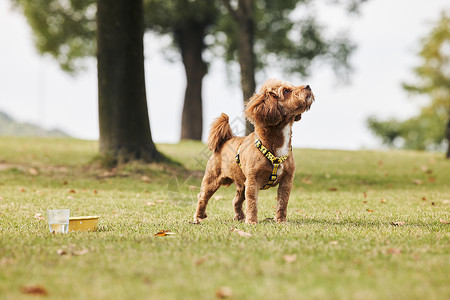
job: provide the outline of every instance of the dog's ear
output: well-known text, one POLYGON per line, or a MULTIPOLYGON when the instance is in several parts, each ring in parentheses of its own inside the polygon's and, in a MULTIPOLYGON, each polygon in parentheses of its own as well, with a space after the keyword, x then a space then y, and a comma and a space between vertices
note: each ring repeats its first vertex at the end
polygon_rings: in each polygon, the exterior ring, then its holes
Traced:
POLYGON ((252 96, 246 106, 245 115, 248 120, 253 124, 257 123, 261 123, 269 126, 273 126, 279 124, 282 120, 283 117, 277 102, 278 102, 278 98, 277 94, 270 91, 261 91, 252 96))
POLYGON ((302 114, 299 114, 295 116, 294 121, 300 121, 302 116, 302 114))

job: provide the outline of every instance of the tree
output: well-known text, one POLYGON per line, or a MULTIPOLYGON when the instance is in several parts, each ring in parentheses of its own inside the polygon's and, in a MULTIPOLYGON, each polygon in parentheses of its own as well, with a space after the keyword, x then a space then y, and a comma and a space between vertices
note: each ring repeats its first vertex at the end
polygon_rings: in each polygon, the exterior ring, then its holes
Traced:
POLYGON ((385 143, 392 145, 396 140, 400 141, 401 146, 420 150, 440 148, 443 144, 444 140, 447 140, 447 146, 446 157, 450 159, 450 18, 443 12, 439 20, 428 35, 422 39, 422 46, 418 55, 421 59, 421 64, 412 70, 417 77, 417 83, 404 83, 403 86, 406 91, 413 94, 423 94, 430 98, 430 103, 422 108, 420 114, 404 121, 391 120, 387 121, 380 121, 374 118, 369 119, 369 126, 375 134, 382 137, 385 143))
POLYGON ((15 0, 17 4, 22 8, 35 34, 37 48, 42 53, 50 53, 58 59, 64 69, 71 71, 75 70, 77 58, 82 58, 95 48, 92 44, 92 36, 96 31, 97 41, 98 78, 99 105, 100 149, 101 154, 114 164, 119 164, 134 160, 142 160, 148 162, 163 158, 157 150, 152 140, 148 116, 145 89, 143 55, 143 9, 142 0, 129 2, 125 0, 116 1, 98 0, 96 11, 92 0, 76 1, 15 0), (88 44, 85 48, 83 42, 88 44))
MULTIPOLYGON (((241 76, 241 83, 244 102, 248 100, 256 89, 255 77, 256 71, 268 66, 274 67, 273 57, 276 57, 276 65, 281 66, 284 73, 296 73, 305 77, 309 76, 311 64, 317 59, 329 61, 333 67, 334 71, 342 78, 346 78, 350 68, 349 57, 355 46, 346 38, 326 39, 320 31, 324 30, 310 16, 296 22, 288 15, 302 5, 307 5, 310 1, 298 0, 288 0, 284 1, 270 0, 237 0, 237 4, 228 0, 222 0, 231 18, 227 17, 222 19, 219 31, 225 32, 228 36, 224 46, 226 50, 226 61, 238 60, 240 66, 241 76)), ((348 9, 355 12, 359 4, 366 0, 351 0, 348 9)), ((247 124, 247 135, 252 129, 251 124, 247 124)), ((309 10, 305 6, 305 11, 309 10)))
POLYGON ((118 1, 98 0, 97 7, 97 48, 100 136, 100 150, 103 155, 110 156, 117 159, 119 163, 135 160, 142 160, 149 162, 162 158, 152 140, 149 121, 145 87, 143 44, 143 36, 144 30, 142 1, 132 1, 122 0, 118 1))
POLYGON ((181 139, 201 140, 202 136, 203 119, 202 112, 202 84, 204 76, 207 74, 207 64, 204 60, 202 55, 206 47, 205 38, 211 26, 215 24, 219 11, 216 1, 204 0, 199 1, 177 0, 145 0, 146 11, 145 18, 147 28, 160 34, 169 34, 173 39, 175 48, 180 53, 186 74, 187 83, 182 114, 181 129, 181 139))

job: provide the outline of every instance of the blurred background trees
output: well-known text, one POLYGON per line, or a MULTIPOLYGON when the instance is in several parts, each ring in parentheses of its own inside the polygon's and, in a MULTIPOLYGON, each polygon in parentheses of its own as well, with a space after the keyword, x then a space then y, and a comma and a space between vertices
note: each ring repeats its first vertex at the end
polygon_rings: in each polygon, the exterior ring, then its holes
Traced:
POLYGON ((438 150, 446 147, 446 157, 450 159, 450 17, 443 12, 429 34, 421 40, 421 49, 418 55, 421 59, 421 64, 413 69, 413 73, 417 76, 415 82, 403 84, 404 89, 411 94, 419 94, 427 96, 429 102, 423 107, 418 115, 403 121, 393 119, 384 121, 373 118, 368 119, 369 128, 378 136, 382 139, 383 143, 387 145, 420 150, 438 150))
MULTIPOLYGON (((323 34, 324 28, 315 22, 312 13, 308 13, 308 5, 312 1, 298 0, 281 1, 271 0, 208 1, 204 0, 191 1, 185 0, 144 0, 145 28, 162 35, 170 35, 185 67, 187 83, 181 125, 181 139, 189 139, 200 140, 202 136, 202 80, 207 73, 209 61, 205 61, 204 52, 209 49, 214 59, 224 59, 228 62, 238 61, 241 69, 241 81, 244 102, 252 95, 256 88, 255 72, 269 66, 275 66, 286 74, 298 74, 303 77, 309 76, 311 64, 317 60, 326 60, 341 77, 350 71, 349 57, 355 46, 343 35, 337 38, 326 38, 323 34), (292 15, 297 10, 297 17, 292 15), (208 35, 210 42, 205 42, 208 35)), ((95 56, 96 0, 12 0, 22 9, 34 33, 36 46, 40 53, 49 53, 56 59, 64 70, 72 72, 82 69, 82 57, 95 56)), ((366 0, 350 0, 346 1, 331 1, 335 4, 342 2, 353 9, 366 0)))

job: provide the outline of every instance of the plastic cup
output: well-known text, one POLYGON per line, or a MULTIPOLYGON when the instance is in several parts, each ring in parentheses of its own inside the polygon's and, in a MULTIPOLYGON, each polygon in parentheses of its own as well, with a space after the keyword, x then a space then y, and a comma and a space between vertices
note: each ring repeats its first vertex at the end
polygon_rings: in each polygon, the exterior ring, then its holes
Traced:
POLYGON ((59 209, 55 210, 47 210, 48 215, 49 229, 51 233, 68 233, 69 223, 70 209, 59 209))

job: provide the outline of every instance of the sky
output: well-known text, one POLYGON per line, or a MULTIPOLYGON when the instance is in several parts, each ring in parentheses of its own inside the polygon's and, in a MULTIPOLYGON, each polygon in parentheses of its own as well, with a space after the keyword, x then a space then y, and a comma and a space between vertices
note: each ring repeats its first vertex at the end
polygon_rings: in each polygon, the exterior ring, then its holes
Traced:
MULTIPOLYGON (((341 7, 327 5, 327 0, 318 1, 313 10, 318 22, 326 28, 325 35, 334 37, 344 30, 357 46, 351 60, 354 70, 347 85, 340 83, 326 64, 315 64, 312 77, 284 76, 275 70, 265 70, 264 74, 258 76, 258 89, 265 79, 274 77, 286 80, 296 85, 309 84, 314 92, 316 101, 311 108, 293 128, 293 146, 300 148, 336 149, 354 150, 380 148, 380 141, 371 134, 365 123, 368 117, 405 119, 417 113, 425 100, 411 97, 401 87, 401 82, 413 80, 412 68, 420 63, 417 53, 420 48, 420 41, 431 29, 443 10, 450 12, 450 0, 370 0, 362 6, 358 15, 347 15, 341 7)), ((0 0, 0 97, 0 111, 5 112, 18 121, 36 124, 49 129, 58 128, 77 138, 86 139, 98 139, 97 76, 95 59, 86 59, 86 70, 73 76, 63 72, 52 57, 39 55, 34 47, 32 33, 24 17, 19 11, 12 9, 10 0, 0 0)), ((177 143, 180 137, 181 115, 186 80, 181 62, 168 62, 161 53, 168 40, 147 33, 144 40, 147 96, 153 140, 158 143, 177 143)), ((203 110, 204 120, 203 141, 207 138, 209 124, 224 111, 239 125, 242 117, 243 104, 238 75, 227 72, 223 62, 213 62, 203 84, 203 110)))

